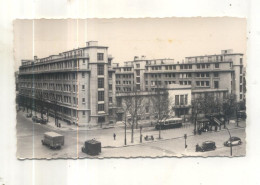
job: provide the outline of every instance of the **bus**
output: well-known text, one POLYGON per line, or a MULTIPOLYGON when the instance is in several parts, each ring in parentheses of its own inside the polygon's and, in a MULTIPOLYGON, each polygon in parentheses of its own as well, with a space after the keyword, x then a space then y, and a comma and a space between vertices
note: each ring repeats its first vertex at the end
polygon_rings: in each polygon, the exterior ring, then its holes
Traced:
POLYGON ((164 120, 159 122, 159 123, 156 124, 155 129, 159 130, 160 128, 163 129, 179 128, 182 127, 183 121, 183 119, 181 118, 171 118, 164 120))

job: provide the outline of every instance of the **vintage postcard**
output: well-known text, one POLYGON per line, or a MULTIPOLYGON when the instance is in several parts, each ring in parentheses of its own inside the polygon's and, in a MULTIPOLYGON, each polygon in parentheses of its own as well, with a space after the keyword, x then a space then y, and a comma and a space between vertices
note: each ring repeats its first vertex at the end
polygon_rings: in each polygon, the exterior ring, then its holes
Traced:
POLYGON ((225 156, 229 157, 246 155, 246 29, 246 19, 224 17, 220 18, 160 18, 112 19, 54 19, 14 20, 14 43, 16 91, 17 126, 17 159, 96 158, 108 158, 119 157, 123 158, 144 157, 225 156))

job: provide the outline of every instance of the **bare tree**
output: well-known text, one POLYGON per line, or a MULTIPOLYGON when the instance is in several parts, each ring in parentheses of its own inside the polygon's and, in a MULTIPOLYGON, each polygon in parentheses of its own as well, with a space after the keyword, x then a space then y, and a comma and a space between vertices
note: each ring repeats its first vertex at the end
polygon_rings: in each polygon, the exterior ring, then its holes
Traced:
POLYGON ((130 116, 130 120, 128 123, 130 124, 131 128, 131 143, 135 142, 134 141, 134 131, 135 125, 137 129, 138 127, 138 121, 140 113, 142 113, 144 108, 143 101, 144 99, 143 92, 138 90, 134 87, 132 91, 122 92, 123 96, 124 104, 122 109, 123 109, 125 116, 125 125, 126 123, 126 116, 128 115, 130 116))
POLYGON ((224 116, 225 118, 225 122, 227 121, 229 124, 230 117, 234 115, 235 113, 237 120, 237 125, 238 123, 238 104, 236 100, 236 96, 233 94, 229 94, 231 93, 227 94, 223 101, 222 107, 224 116))
POLYGON ((163 120, 167 119, 171 110, 170 106, 170 102, 167 90, 166 88, 162 88, 158 86, 157 87, 155 90, 155 94, 152 99, 153 104, 154 114, 156 118, 157 124, 159 124, 159 139, 161 139, 161 129, 163 120))
POLYGON ((203 99, 200 95, 199 97, 195 97, 191 102, 191 106, 192 110, 191 120, 193 121, 194 125, 194 133, 196 136, 197 130, 197 121, 199 113, 201 113, 202 107, 203 99))

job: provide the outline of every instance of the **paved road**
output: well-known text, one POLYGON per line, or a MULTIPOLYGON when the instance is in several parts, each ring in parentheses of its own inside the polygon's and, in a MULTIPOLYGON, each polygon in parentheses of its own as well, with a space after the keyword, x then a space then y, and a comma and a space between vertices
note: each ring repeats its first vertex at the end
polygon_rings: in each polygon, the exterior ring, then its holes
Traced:
MULTIPOLYGON (((55 131, 65 136, 65 144, 61 150, 52 150, 42 145, 41 142, 44 132, 53 130, 52 128, 38 123, 33 123, 30 119, 25 117, 25 113, 19 112, 17 116, 17 158, 80 158, 91 157, 81 152, 81 148, 85 140, 95 138, 102 141, 102 146, 112 145, 113 146, 122 146, 124 143, 124 128, 116 128, 85 131, 55 131), (115 141, 113 139, 113 133, 117 133, 117 137, 115 141)), ((174 156, 190 156, 188 155, 197 156, 229 156, 229 147, 223 147, 223 142, 228 139, 228 133, 225 131, 218 132, 204 133, 201 135, 189 136, 187 140, 188 148, 184 151, 184 141, 183 137, 176 139, 172 139, 148 143, 144 143, 140 145, 129 146, 125 147, 108 147, 102 148, 102 153, 97 157, 136 157, 143 156, 141 157, 174 156), (212 140, 216 142, 217 148, 215 151, 194 153, 196 143, 201 143, 206 140, 212 140)), ((245 155, 245 128, 240 128, 231 130, 232 135, 242 138, 243 144, 240 146, 233 147, 233 155, 245 155)), ((183 136, 183 133, 192 134, 192 128, 188 127, 186 128, 166 130, 162 132, 162 136, 167 139, 176 136, 183 136)), ((143 135, 152 134, 157 138, 158 131, 148 130, 143 130, 143 135)), ((135 130, 135 144, 139 143, 139 130, 135 130)), ((129 145, 131 135, 130 130, 127 130, 127 141, 129 145)))

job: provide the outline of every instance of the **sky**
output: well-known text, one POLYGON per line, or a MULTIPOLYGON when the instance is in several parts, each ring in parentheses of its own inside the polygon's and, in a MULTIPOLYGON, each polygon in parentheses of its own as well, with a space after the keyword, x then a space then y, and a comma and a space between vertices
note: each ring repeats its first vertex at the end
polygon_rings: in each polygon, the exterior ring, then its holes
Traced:
POLYGON ((246 53, 247 30, 246 19, 242 18, 230 18, 226 17, 212 18, 149 18, 127 19, 126 18, 116 19, 49 19, 27 20, 14 20, 14 49, 15 69, 17 70, 21 63, 21 59, 32 59, 36 55, 41 58, 56 54, 68 50, 86 46, 86 41, 96 40, 100 46, 109 46, 108 52, 114 57, 113 61, 123 65, 123 62, 133 60, 135 56, 140 56, 144 55, 147 59, 164 58, 172 58, 179 62, 188 56, 218 54, 224 49, 232 49, 237 53, 246 53))

